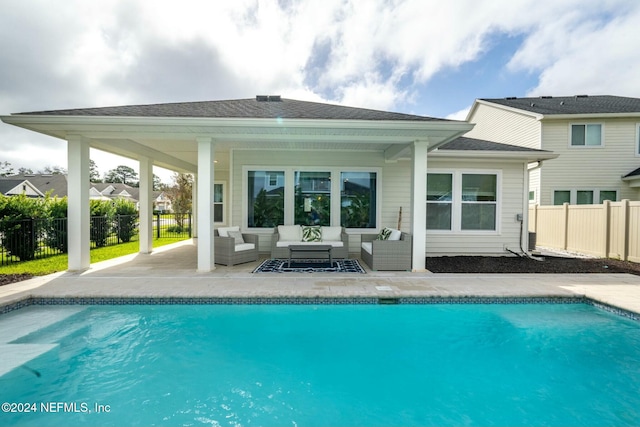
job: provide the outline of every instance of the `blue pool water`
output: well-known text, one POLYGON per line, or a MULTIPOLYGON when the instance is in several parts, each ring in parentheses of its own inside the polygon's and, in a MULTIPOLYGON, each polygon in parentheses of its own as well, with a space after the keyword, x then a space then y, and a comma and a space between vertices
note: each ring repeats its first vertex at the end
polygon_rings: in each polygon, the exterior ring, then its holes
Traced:
MULTIPOLYGON (((640 324, 583 304, 551 305, 442 305, 367 305, 299 306, 295 305, 93 306, 19 339, 14 344, 59 344, 55 348, 0 377, 1 402, 37 404, 35 413, 0 413, 0 425, 155 425, 272 426, 559 425, 640 425, 640 324)), ((44 307, 28 307, 29 311, 48 310, 44 307)))

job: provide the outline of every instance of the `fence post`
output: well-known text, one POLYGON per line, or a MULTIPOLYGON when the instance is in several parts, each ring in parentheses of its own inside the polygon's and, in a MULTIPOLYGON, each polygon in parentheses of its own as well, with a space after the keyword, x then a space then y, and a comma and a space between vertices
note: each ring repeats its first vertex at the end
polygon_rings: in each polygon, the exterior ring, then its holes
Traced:
POLYGON ((563 203, 563 239, 562 248, 563 250, 567 250, 568 244, 568 237, 569 207, 569 203, 564 202, 566 203, 563 203))
POLYGON ((160 215, 158 212, 156 215, 156 238, 159 239, 160 237, 160 215))
POLYGON ((629 226, 629 199, 623 199, 621 202, 621 213, 620 228, 619 232, 622 232, 622 251, 621 258, 624 262, 628 260, 629 252, 629 235, 630 231, 629 226))
POLYGON ((605 200, 602 204, 603 213, 604 229, 603 255, 604 258, 609 258, 610 242, 611 237, 610 226, 611 208, 609 200, 605 200))
POLYGON ((191 238, 192 236, 192 219, 191 212, 189 212, 188 215, 189 226, 188 227, 188 237, 191 238))

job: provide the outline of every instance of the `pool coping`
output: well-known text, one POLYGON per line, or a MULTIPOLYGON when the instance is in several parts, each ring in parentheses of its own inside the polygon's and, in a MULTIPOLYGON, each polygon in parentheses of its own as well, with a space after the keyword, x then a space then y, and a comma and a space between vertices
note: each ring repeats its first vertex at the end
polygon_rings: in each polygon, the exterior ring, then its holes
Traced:
POLYGON ((46 297, 30 295, 20 299, 0 305, 0 315, 8 313, 22 308, 34 306, 71 305, 398 305, 481 304, 586 304, 619 316, 636 321, 640 321, 640 314, 581 295, 567 296, 465 296, 414 296, 386 297, 382 296, 342 297, 193 297, 46 297))

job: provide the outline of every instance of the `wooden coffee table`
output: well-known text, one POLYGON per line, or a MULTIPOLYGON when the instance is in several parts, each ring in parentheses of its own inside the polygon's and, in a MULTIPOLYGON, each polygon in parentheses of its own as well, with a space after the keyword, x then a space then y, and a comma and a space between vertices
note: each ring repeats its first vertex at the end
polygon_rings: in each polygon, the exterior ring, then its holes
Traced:
POLYGON ((327 252, 330 265, 332 267, 332 252, 333 246, 329 245, 291 245, 287 247, 289 248, 289 252, 288 267, 290 267, 291 262, 292 258, 292 254, 298 252, 302 253, 307 252, 327 252))

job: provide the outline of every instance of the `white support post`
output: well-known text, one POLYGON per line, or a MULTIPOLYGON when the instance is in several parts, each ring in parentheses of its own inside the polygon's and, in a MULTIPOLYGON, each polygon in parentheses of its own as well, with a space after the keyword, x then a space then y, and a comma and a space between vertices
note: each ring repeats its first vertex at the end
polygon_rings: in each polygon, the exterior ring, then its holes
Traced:
POLYGON ((412 165, 411 186, 412 190, 411 197, 412 244, 412 271, 417 272, 426 271, 426 213, 427 175, 427 163, 428 141, 417 141, 412 144, 412 165))
POLYGON ((192 204, 191 208, 192 214, 191 224, 192 230, 192 238, 197 238, 198 236, 197 217, 198 219, 198 196, 197 192, 198 186, 198 175, 193 173, 192 190, 192 204))
POLYGON ((68 270, 73 271, 81 271, 90 268, 90 223, 89 192, 90 146, 80 135, 71 135, 67 137, 68 143, 68 218, 68 270))
POLYGON ((213 209, 214 179, 214 145, 212 138, 204 137, 197 138, 198 148, 198 170, 197 197, 198 201, 197 206, 197 226, 198 230, 197 247, 197 272, 208 272, 215 269, 214 238, 214 214, 213 209))
POLYGON ((153 248, 153 163, 151 159, 147 157, 142 157, 139 159, 140 169, 140 190, 139 211, 140 229, 139 252, 146 254, 151 253, 153 248))

